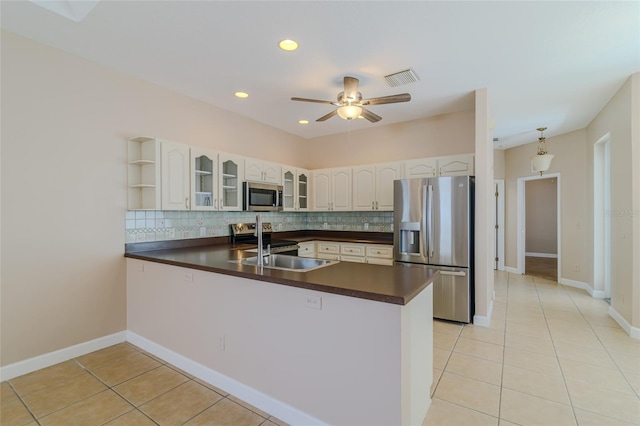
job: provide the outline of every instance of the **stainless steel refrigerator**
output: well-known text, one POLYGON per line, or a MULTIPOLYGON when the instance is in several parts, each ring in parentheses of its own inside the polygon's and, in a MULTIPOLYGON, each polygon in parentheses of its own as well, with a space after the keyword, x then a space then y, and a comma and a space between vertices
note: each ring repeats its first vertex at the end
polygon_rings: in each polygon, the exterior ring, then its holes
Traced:
POLYGON ((394 260, 399 263, 428 265, 440 271, 440 276, 434 284, 433 293, 433 304, 434 318, 470 323, 474 313, 474 276, 473 272, 474 252, 474 177, 464 176, 405 179, 394 181, 394 260))

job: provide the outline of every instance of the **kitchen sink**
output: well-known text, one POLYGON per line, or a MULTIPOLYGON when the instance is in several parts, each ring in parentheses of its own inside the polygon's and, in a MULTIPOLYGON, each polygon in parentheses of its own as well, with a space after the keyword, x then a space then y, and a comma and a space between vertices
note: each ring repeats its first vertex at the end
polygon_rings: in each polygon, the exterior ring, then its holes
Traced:
MULTIPOLYGON (((338 261, 301 257, 279 254, 271 254, 273 255, 264 256, 264 268, 301 272, 305 272, 339 263, 338 261)), ((257 256, 252 257, 231 261, 245 265, 257 266, 257 256)))

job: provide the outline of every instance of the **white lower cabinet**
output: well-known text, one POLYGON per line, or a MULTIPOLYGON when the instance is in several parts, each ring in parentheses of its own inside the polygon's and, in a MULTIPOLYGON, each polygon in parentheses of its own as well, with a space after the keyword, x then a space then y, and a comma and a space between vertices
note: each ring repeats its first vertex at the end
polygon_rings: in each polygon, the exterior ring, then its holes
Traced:
POLYGON ((304 257, 315 258, 316 254, 315 245, 315 241, 310 241, 306 242, 302 242, 298 243, 299 247, 298 252, 298 256, 300 257, 304 257))
POLYGON ((368 263, 382 265, 393 265, 393 246, 382 244, 369 244, 323 241, 308 242, 300 243, 299 256, 304 257, 314 257, 320 259, 360 263, 368 263))

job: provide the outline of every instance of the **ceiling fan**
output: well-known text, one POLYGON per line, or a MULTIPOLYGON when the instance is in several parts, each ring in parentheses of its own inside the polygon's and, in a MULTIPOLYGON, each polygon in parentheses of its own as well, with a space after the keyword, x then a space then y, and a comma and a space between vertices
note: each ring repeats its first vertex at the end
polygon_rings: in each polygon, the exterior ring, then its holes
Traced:
POLYGON ((381 120, 383 118, 363 107, 368 106, 395 103, 411 101, 411 95, 407 93, 393 95, 375 98, 363 99, 361 94, 358 90, 359 79, 352 77, 344 76, 344 90, 337 95, 337 102, 304 98, 292 97, 291 100, 296 101, 319 103, 334 105, 340 107, 335 110, 317 119, 318 122, 324 121, 336 115, 348 121, 361 116, 373 123, 381 120))

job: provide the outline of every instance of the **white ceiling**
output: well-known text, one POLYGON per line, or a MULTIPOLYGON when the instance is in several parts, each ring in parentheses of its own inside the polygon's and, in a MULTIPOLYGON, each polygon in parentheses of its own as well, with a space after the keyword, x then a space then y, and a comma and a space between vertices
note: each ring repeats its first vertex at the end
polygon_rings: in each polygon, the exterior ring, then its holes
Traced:
MULTIPOLYGON (((586 127, 630 75, 640 70, 640 2, 586 1, 547 2, 367 1, 305 1, 287 2, 265 1, 102 1, 74 15, 79 22, 61 16, 28 1, 1 1, 1 28, 94 61, 113 69, 163 86, 297 135, 307 138, 378 126, 474 108, 474 89, 488 88, 498 147, 508 147, 537 140, 536 127, 548 126, 547 137, 586 127), (346 75, 359 78, 362 97, 369 98, 407 92, 413 97, 409 103, 371 106, 371 110, 384 118, 374 125, 365 120, 344 121, 337 116, 319 124, 315 119, 331 111, 332 105, 292 102, 291 96, 334 100, 346 75), (388 87, 382 76, 411 67, 421 81, 398 87, 388 87), (301 44, 297 52, 279 51, 277 41, 291 37, 301 44), (250 98, 241 101, 232 95, 237 90, 249 92, 250 98), (309 125, 298 125, 298 119, 309 119, 309 125)), ((67 2, 59 2, 64 10, 73 10, 67 2)))

